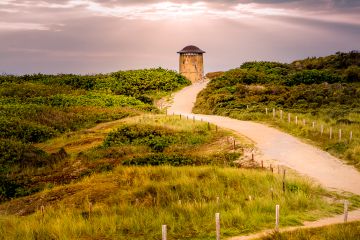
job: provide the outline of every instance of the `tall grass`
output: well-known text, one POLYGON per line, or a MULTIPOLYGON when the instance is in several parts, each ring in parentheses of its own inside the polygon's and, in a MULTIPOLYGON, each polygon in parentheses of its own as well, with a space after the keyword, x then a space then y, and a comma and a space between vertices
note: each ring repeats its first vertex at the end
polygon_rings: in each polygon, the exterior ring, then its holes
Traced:
MULTIPOLYGON (((214 216, 217 211, 221 214, 222 236, 230 236, 257 231, 274 226, 275 217, 274 210, 276 203, 281 205, 281 226, 300 225, 302 221, 315 219, 342 211, 341 196, 327 192, 305 180, 294 177, 289 178, 286 185, 286 194, 282 192, 281 176, 264 171, 227 168, 201 167, 177 167, 162 166, 160 167, 117 167, 113 172, 94 175, 76 183, 44 191, 24 199, 18 199, 0 206, 0 239, 143 239, 159 239, 161 235, 161 224, 167 224, 169 239, 213 239, 215 234, 214 216), (31 208, 38 209, 41 205, 45 205, 44 217, 39 210, 32 214, 22 217, 3 215, 17 207, 19 213, 24 213, 31 208), (92 212, 89 213, 89 201, 93 204, 92 212), (274 200, 271 196, 271 187, 274 191, 274 200)), ((360 205, 359 198, 349 197, 353 207, 360 205)))
POLYGON ((340 224, 317 228, 311 229, 303 229, 295 231, 283 233, 274 233, 269 236, 262 238, 262 240, 309 240, 313 239, 322 240, 356 240, 360 238, 360 222, 352 222, 345 224, 340 224))
POLYGON ((265 122, 275 127, 277 127, 293 135, 304 139, 330 153, 344 160, 358 169, 360 169, 360 129, 359 125, 360 121, 360 114, 354 113, 350 113, 343 117, 348 121, 340 119, 332 118, 330 116, 323 114, 314 115, 310 113, 306 114, 304 113, 290 112, 283 110, 282 119, 280 116, 281 109, 275 109, 276 114, 273 118, 273 108, 268 108, 268 114, 266 114, 265 107, 261 108, 258 106, 250 107, 240 111, 232 111, 228 114, 231 117, 244 120, 253 120, 261 122, 265 122), (341 130, 341 140, 339 137, 339 130, 341 130), (288 117, 289 112, 290 113, 290 122, 289 124, 288 117), (296 125, 295 118, 298 117, 298 122, 296 125), (350 141, 350 135, 352 131, 352 138, 350 141), (332 132, 330 139, 330 127, 332 132), (320 132, 323 127, 323 133, 320 132))
POLYGON ((228 165, 234 165, 234 161, 242 155, 242 149, 253 145, 248 141, 238 138, 236 150, 233 150, 232 144, 227 141, 227 136, 234 135, 222 129, 216 130, 215 126, 206 123, 183 119, 175 116, 151 115, 146 115, 100 124, 92 129, 72 132, 36 145, 37 148, 15 141, 4 140, 0 144, 0 152, 6 153, 0 157, 0 173, 4 177, 0 177, 0 201, 5 201, 11 198, 28 195, 59 184, 66 184, 70 182, 98 172, 109 171, 119 164, 136 165, 215 165, 219 166, 228 165), (109 136, 120 131, 119 135, 111 140, 109 136), (104 144, 104 138, 108 140, 109 146, 104 144), (126 138, 130 141, 122 141, 126 138))

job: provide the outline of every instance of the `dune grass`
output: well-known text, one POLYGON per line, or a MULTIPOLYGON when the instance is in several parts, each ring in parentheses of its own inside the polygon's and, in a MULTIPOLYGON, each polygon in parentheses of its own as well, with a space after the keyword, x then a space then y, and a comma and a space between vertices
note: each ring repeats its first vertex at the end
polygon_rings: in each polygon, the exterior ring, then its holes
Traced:
POLYGON ((197 167, 177 167, 163 166, 131 167, 119 166, 111 172, 92 175, 77 183, 56 187, 28 197, 16 199, 0 206, 0 239, 159 239, 161 235, 161 224, 168 225, 168 239, 214 239, 214 217, 216 212, 221 213, 222 233, 224 237, 253 232, 274 227, 274 205, 281 204, 281 226, 289 226, 300 225, 303 220, 313 220, 342 211, 341 198, 349 198, 352 208, 360 206, 360 198, 352 196, 345 197, 334 193, 329 193, 305 180, 291 175, 286 184, 286 194, 282 192, 281 176, 265 171, 205 166, 197 167), (20 217, 6 214, 15 208, 19 209, 17 214, 22 214, 28 208, 40 209, 41 204, 46 207, 43 215, 39 209, 35 213, 20 217), (272 187, 274 192, 274 199, 270 196, 272 187), (89 213, 89 203, 93 205, 89 213))
MULTIPOLYGON (((9 171, 5 178, 0 179, 0 183, 5 187, 0 188, 0 201, 10 200, 10 198, 28 195, 46 188, 51 188, 60 184, 66 184, 92 174, 110 170, 126 161, 131 165, 149 165, 152 158, 152 165, 163 164, 192 165, 229 165, 243 155, 242 149, 253 148, 252 143, 247 139, 216 127, 208 123, 183 119, 175 116, 155 115, 149 114, 100 124, 90 129, 71 132, 37 145, 23 151, 24 158, 19 154, 19 162, 9 162, 9 171), (120 130, 124 136, 117 134, 118 137, 132 137, 132 140, 118 145, 116 139, 108 139, 108 136, 120 130), (228 141, 228 137, 237 139, 236 149, 234 151, 232 142, 228 141), (1 200, 1 193, 5 193, 5 197, 1 200), (108 146, 103 145, 106 138, 108 146), (34 160, 38 154, 38 162, 34 160), (36 167, 32 162, 39 163, 36 167), (110 142, 114 140, 116 144, 110 142)), ((15 144, 8 152, 19 149, 15 144)))
POLYGON ((253 120, 266 123, 274 127, 276 127, 302 139, 344 160, 355 167, 360 170, 360 130, 359 126, 360 120, 360 114, 354 113, 348 114, 343 118, 353 123, 342 122, 341 119, 332 118, 326 114, 319 113, 318 115, 290 112, 283 110, 282 119, 280 116, 281 109, 276 109, 275 118, 273 116, 272 108, 268 108, 268 114, 266 114, 265 107, 261 108, 257 107, 249 107, 249 109, 231 112, 229 116, 235 118, 245 120, 253 120), (288 120, 288 114, 290 114, 290 124, 288 120), (340 140, 339 133, 341 129, 341 138, 340 140), (296 125, 296 116, 298 118, 298 122, 296 125), (332 132, 330 139, 330 127, 332 132), (352 138, 350 140, 350 134, 352 134, 352 138))
POLYGON ((333 225, 329 226, 310 229, 304 229, 283 233, 274 233, 266 237, 260 239, 262 240, 310 240, 314 239, 321 240, 356 240, 360 238, 360 222, 352 222, 350 223, 333 225))

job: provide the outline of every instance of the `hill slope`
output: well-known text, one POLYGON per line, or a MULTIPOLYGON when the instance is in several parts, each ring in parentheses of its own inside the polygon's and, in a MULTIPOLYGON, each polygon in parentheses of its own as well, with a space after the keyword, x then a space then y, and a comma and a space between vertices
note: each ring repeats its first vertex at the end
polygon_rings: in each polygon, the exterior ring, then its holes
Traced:
POLYGON ((245 120, 254 120, 269 123, 296 136, 309 140, 314 144, 355 166, 360 170, 360 82, 359 59, 360 53, 354 51, 349 53, 341 53, 321 58, 313 58, 297 61, 291 64, 285 64, 273 62, 254 62, 244 63, 240 68, 227 71, 221 76, 212 80, 208 85, 198 96, 194 109, 195 113, 215 114, 245 120))
POLYGON ((175 72, 159 68, 146 70, 122 71, 108 74, 88 75, 84 76, 78 75, 45 75, 41 74, 20 76, 0 75, 0 202, 15 197, 27 195, 46 187, 48 183, 57 183, 62 181, 61 175, 50 179, 45 182, 38 181, 36 176, 55 169, 62 169, 68 163, 71 158, 64 149, 60 149, 56 152, 45 152, 33 145, 70 132, 88 128, 102 122, 106 122, 146 113, 159 111, 153 106, 153 101, 190 83, 190 82, 175 72))

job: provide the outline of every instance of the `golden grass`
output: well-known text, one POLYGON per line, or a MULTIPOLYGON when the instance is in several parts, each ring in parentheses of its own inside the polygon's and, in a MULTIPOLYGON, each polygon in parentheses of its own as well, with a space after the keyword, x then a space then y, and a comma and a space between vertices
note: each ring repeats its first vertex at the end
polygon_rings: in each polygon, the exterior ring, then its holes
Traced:
MULTIPOLYGON (((45 238, 64 239, 84 238, 89 239, 159 239, 162 224, 168 224, 169 239, 211 239, 214 235, 214 213, 220 211, 223 227, 222 236, 232 236, 274 227, 274 204, 281 204, 281 226, 298 225, 304 220, 312 220, 342 211, 341 196, 326 191, 306 180, 290 175, 287 182, 287 193, 282 192, 281 176, 266 171, 211 167, 180 167, 176 168, 168 166, 154 167, 127 167, 119 166, 111 172, 93 175, 73 184, 58 187, 0 205, 0 235, 4 239, 16 239, 18 235, 25 239, 45 238), (41 205, 45 206, 44 217, 39 210, 41 205), (25 214, 31 214, 24 217, 18 217, 12 214, 25 214), (89 202, 92 202, 92 212, 89 212, 89 202), (271 198, 271 187, 274 191, 274 199, 271 198)), ((360 202, 359 197, 348 197, 354 206, 359 206, 360 202)))

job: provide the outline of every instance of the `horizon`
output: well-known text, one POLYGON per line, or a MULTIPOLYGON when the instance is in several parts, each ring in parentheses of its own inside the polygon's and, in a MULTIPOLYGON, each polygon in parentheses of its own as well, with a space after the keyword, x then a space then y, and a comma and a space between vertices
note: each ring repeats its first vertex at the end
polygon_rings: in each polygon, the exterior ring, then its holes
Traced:
POLYGON ((279 0, 232 0, 222 1, 218 0, 192 1, 183 0, 163 1, 158 0, 142 1, 115 0, 111 1, 85 0, 60 0, 55 3, 51 0, 38 1, 32 0, 5 0, 0 3, 0 73, 17 75, 41 73, 46 74, 88 74, 107 73, 122 70, 144 69, 161 67, 167 69, 178 71, 178 51, 188 45, 195 45, 206 51, 204 58, 205 72, 224 71, 235 68, 248 61, 273 61, 288 63, 309 57, 320 57, 360 49, 360 20, 357 15, 360 10, 360 2, 355 0, 336 1, 332 0, 323 0, 314 2, 309 0, 293 0, 289 1, 279 0))
MULTIPOLYGON (((61 72, 57 73, 46 73, 38 72, 21 74, 7 73, 0 73, 0 75, 6 75, 10 76, 12 75, 16 76, 31 75, 35 75, 39 74, 46 75, 81 75, 85 76, 87 75, 108 74, 120 71, 134 71, 138 70, 155 69, 161 68, 162 69, 174 71, 178 73, 179 73, 178 69, 171 69, 165 68, 161 66, 157 66, 159 67, 142 68, 124 69, 107 72, 103 72, 83 73, 74 73, 70 72, 66 73, 61 72)), ((207 73, 224 72, 233 69, 241 67, 242 64, 246 63, 246 61, 244 62, 238 66, 231 68, 223 70, 217 70, 209 72, 205 72, 204 75, 209 74, 207 73)), ((324 57, 337 54, 338 52, 332 54, 324 56, 310 56, 303 58, 305 59, 310 58, 315 58, 324 57)), ((279 62, 277 63, 290 64, 298 60, 300 61, 304 59, 302 59, 296 59, 290 62, 279 62)), ((269 62, 267 61, 258 60, 255 60, 251 61, 248 62, 269 62)), ((348 52, 359 52, 359 50, 352 50, 348 52)), ((343 53, 349 53, 347 52, 340 52, 343 53)))

